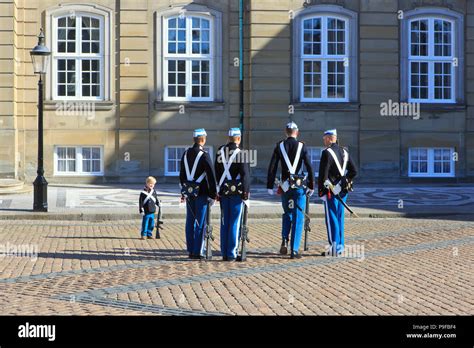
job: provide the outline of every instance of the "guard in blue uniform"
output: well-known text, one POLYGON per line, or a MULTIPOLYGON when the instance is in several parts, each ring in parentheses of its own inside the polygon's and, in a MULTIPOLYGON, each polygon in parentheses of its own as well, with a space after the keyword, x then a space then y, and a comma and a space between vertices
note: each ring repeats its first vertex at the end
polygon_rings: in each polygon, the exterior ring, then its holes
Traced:
POLYGON ((208 203, 214 204, 217 195, 216 188, 216 182, 212 162, 208 153, 202 149, 206 142, 207 134, 204 129, 196 129, 193 134, 194 140, 194 145, 186 150, 181 158, 180 173, 180 180, 182 197, 182 201, 186 201, 187 214, 186 217, 186 236, 187 250, 191 259, 200 259, 204 258, 205 250, 205 245, 204 241, 206 224, 206 215, 208 203))
POLYGON ((320 162, 318 182, 318 191, 319 197, 324 201, 326 227, 329 245, 326 251, 321 254, 335 256, 341 255, 344 251, 344 207, 336 197, 337 196, 346 203, 348 191, 352 190, 352 180, 357 174, 357 170, 355 165, 351 158, 347 149, 338 145, 337 140, 337 129, 332 129, 324 132, 323 140, 326 148, 322 153, 320 162))
POLYGON ((241 141, 241 130, 238 128, 231 128, 228 133, 228 143, 220 147, 216 155, 215 167, 216 177, 218 181, 218 196, 220 201, 221 211, 221 224, 220 228, 221 252, 224 261, 235 261, 237 257, 237 251, 239 243, 242 217, 243 208, 243 204, 248 204, 249 192, 249 165, 246 160, 246 156, 242 156, 242 150, 239 146, 241 141))
POLYGON ((307 198, 311 196, 314 192, 314 174, 305 144, 296 139, 299 133, 297 125, 293 122, 289 122, 286 126, 285 130, 287 138, 277 143, 268 169, 267 184, 268 193, 272 195, 279 162, 281 162, 281 178, 278 191, 282 196, 282 204, 284 212, 282 219, 282 241, 280 252, 282 255, 287 254, 291 229, 291 258, 300 258, 299 248, 302 237, 302 232, 304 224, 304 211, 307 198), (307 174, 303 174, 303 163, 306 168, 307 174))

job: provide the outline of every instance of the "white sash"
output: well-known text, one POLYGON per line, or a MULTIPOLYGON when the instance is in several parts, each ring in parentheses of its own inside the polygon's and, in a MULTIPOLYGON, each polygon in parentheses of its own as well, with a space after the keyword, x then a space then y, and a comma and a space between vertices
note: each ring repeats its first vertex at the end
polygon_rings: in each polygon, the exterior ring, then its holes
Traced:
POLYGON ((292 165, 290 161, 287 153, 284 146, 283 140, 280 144, 280 149, 281 151, 287 166, 290 173, 290 175, 294 175, 296 172, 297 166, 300 159, 300 155, 302 150, 303 144, 304 143, 299 142, 296 155, 293 163, 292 165))
POLYGON ((348 154, 346 150, 344 148, 343 151, 344 155, 343 156, 343 164, 342 169, 337 157, 335 153, 331 148, 327 148, 328 151, 332 156, 335 162, 339 172, 341 176, 345 176, 347 164, 348 162, 348 154))
MULTIPOLYGON (((232 177, 230 173, 230 168, 237 155, 240 151, 240 149, 236 148, 233 153, 229 159, 230 160, 226 163, 224 150, 223 146, 220 150, 220 155, 224 170, 224 171, 219 181, 219 187, 221 186, 225 179, 226 177, 228 181, 229 180, 232 180, 232 177)), ((240 178, 239 174, 236 179, 240 178)))
MULTIPOLYGON (((194 178, 198 163, 204 153, 203 151, 200 151, 195 159, 191 173, 189 170, 189 166, 187 156, 188 151, 187 150, 184 156, 184 163, 187 179, 189 181, 194 181, 194 178)), ((195 182, 199 183, 203 180, 206 175, 205 171, 195 182)))
POLYGON ((144 201, 143 204, 144 206, 150 198, 151 198, 156 205, 156 201, 155 197, 153 197, 154 190, 152 190, 149 192, 148 192, 145 190, 142 192, 145 193, 147 196, 144 201))

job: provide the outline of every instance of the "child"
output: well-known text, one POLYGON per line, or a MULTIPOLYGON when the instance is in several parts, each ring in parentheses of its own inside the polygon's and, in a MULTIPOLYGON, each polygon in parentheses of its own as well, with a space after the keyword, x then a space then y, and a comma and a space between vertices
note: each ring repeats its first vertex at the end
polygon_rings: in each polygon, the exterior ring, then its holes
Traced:
MULTIPOLYGON (((142 221, 141 238, 143 241, 146 237, 149 239, 153 239, 152 234, 154 226, 154 215, 159 204, 158 196, 154 188, 156 181, 155 177, 150 176, 146 178, 146 184, 143 191, 140 193, 139 202, 139 210, 140 214, 144 213, 143 219, 142 221)), ((159 234, 157 234, 157 239, 159 239, 159 234)))

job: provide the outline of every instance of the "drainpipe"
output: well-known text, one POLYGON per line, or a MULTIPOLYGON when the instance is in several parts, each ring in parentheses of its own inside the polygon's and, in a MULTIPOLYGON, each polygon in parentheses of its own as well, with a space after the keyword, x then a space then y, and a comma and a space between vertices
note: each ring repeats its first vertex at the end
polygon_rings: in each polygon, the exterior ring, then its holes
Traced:
POLYGON ((242 144, 244 137, 244 92, 243 73, 243 69, 244 61, 243 54, 244 30, 243 26, 244 12, 244 0, 239 0, 239 83, 239 109, 240 127, 242 135, 242 144))

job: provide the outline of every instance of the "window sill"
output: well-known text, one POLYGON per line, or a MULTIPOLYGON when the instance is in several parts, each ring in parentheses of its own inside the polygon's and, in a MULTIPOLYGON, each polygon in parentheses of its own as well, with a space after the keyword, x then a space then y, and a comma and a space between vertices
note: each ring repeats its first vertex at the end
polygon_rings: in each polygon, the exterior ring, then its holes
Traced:
POLYGON ((193 102, 187 101, 179 102, 155 101, 154 106, 155 110, 160 111, 181 111, 181 107, 184 106, 184 109, 194 111, 220 111, 224 110, 225 102, 193 102))
POLYGON ((454 178, 455 176, 455 174, 419 174, 409 173, 408 176, 408 178, 421 178, 419 179, 425 178, 429 178, 427 179, 434 178, 454 178))
POLYGON ((420 103, 420 111, 431 112, 441 112, 461 111, 466 110, 467 107, 466 104, 458 104, 452 103, 454 104, 444 103, 420 103))
POLYGON ((53 176, 56 177, 97 177, 104 176, 104 173, 95 173, 91 174, 87 173, 54 173, 53 176))
POLYGON ((107 111, 112 110, 115 106, 115 101, 105 101, 83 100, 44 100, 44 110, 57 110, 59 106, 64 107, 70 108, 74 110, 81 110, 82 105, 87 104, 94 103, 94 110, 98 110, 107 111), (76 109, 75 105, 79 105, 76 109))
POLYGON ((323 102, 316 102, 312 103, 304 102, 292 103, 296 111, 297 109, 302 111, 306 110, 319 111, 358 111, 360 108, 360 102, 337 102, 333 103, 323 102))

